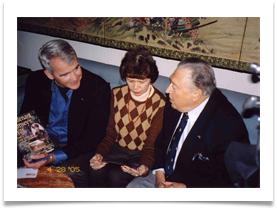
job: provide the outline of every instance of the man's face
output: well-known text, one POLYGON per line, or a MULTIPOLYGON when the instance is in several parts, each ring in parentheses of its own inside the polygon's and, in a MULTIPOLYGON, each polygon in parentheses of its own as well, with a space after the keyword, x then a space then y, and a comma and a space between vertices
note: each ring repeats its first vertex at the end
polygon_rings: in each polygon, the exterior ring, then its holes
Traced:
POLYGON ((61 87, 67 87, 67 88, 75 90, 79 88, 81 79, 82 77, 82 71, 77 59, 77 57, 74 61, 72 65, 69 64, 65 62, 59 58, 53 58, 49 61, 51 61, 51 65, 54 71, 52 75, 47 71, 45 72, 49 79, 55 79, 56 84, 61 87))
POLYGON ((177 69, 174 72, 170 77, 171 81, 170 85, 168 86, 165 92, 170 94, 169 95, 169 96, 172 108, 173 108, 181 112, 187 112, 191 110, 195 107, 194 96, 194 92, 195 88, 193 86, 191 79, 191 70, 177 69))

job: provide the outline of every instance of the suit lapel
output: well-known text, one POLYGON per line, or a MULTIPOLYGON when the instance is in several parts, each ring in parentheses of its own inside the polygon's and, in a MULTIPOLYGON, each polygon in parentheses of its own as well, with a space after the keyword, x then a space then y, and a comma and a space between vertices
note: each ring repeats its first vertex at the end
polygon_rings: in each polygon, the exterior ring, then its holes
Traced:
MULTIPOLYGON (((80 86, 77 90, 73 90, 71 99, 70 104, 68 118, 68 124, 69 126, 73 123, 71 122, 75 123, 79 121, 81 114, 82 116, 82 111, 84 103, 86 99, 83 95, 82 91, 82 87, 80 86)), ((81 80, 81 84, 82 86, 82 82, 81 80)))
POLYGON ((78 89, 74 90, 73 91, 70 104, 68 118, 68 125, 70 128, 68 129, 74 129, 76 124, 77 126, 79 122, 77 121, 80 121, 84 119, 84 110, 88 108, 84 107, 89 103, 89 97, 85 97, 87 96, 91 96, 91 95, 87 93, 85 85, 86 81, 84 70, 82 68, 83 75, 81 81, 80 87, 78 89))
MULTIPOLYGON (((194 125, 191 129, 186 139, 183 144, 182 148, 179 154, 180 155, 181 155, 183 159, 184 154, 186 159, 191 160, 197 149, 202 142, 201 140, 205 139, 204 135, 206 132, 208 125, 210 125, 210 120, 211 122, 215 111, 217 101, 216 100, 216 96, 217 92, 216 92, 214 93, 213 93, 208 102, 200 114, 194 125)), ((177 162, 178 164, 178 159, 177 162)))
POLYGON ((169 122, 168 122, 166 127, 167 137, 166 135, 167 141, 167 148, 170 142, 176 127, 178 123, 179 117, 180 119, 181 114, 180 112, 172 108, 171 108, 169 112, 168 121, 171 121, 169 122))

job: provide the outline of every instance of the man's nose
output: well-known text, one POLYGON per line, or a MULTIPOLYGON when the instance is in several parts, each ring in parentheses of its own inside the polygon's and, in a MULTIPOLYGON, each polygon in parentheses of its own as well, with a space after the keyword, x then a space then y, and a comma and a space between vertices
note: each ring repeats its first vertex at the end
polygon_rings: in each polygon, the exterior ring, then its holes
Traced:
POLYGON ((76 81, 77 81, 78 77, 76 74, 72 73, 70 73, 71 77, 71 80, 76 81))
POLYGON ((171 91, 171 84, 168 84, 170 85, 166 88, 165 93, 170 93, 171 91))

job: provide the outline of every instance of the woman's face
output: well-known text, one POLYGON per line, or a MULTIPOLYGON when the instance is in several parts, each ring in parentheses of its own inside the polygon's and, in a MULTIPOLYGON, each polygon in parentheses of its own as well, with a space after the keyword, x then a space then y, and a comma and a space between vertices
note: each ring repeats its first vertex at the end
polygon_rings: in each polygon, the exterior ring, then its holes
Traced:
POLYGON ((127 83, 130 90, 134 95, 139 96, 143 94, 147 91, 149 86, 151 82, 151 79, 150 78, 142 79, 131 78, 127 77, 126 80, 127 83))

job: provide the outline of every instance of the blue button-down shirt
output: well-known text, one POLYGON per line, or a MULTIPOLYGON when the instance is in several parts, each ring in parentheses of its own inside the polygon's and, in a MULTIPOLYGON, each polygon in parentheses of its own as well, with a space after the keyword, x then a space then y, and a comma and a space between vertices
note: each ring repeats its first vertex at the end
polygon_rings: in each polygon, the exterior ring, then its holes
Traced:
MULTIPOLYGON (((66 145, 67 143, 67 134, 68 118, 68 114, 71 98, 73 92, 72 88, 71 90, 70 88, 66 94, 68 98, 67 102, 62 96, 54 80, 53 80, 51 85, 52 95, 50 110, 48 122, 49 122, 45 129, 49 135, 50 138, 57 143, 62 145, 66 145)), ((57 150, 59 151, 54 151, 53 153, 55 157, 55 161, 54 165, 59 163, 67 159, 67 155, 61 150, 57 150)))

